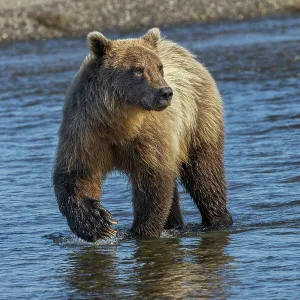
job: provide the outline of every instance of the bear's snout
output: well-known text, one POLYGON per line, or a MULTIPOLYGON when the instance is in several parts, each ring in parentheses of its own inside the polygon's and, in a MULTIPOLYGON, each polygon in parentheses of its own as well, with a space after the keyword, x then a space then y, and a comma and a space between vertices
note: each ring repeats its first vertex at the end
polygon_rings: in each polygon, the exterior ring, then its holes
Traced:
POLYGON ((157 110, 161 110, 165 108, 171 104, 171 100, 173 95, 173 90, 169 87, 164 87, 160 89, 159 89, 157 93, 157 102, 155 106, 156 111, 157 110))
POLYGON ((161 88, 158 92, 159 100, 163 100, 170 101, 172 98, 173 94, 173 90, 169 87, 165 87, 161 88))

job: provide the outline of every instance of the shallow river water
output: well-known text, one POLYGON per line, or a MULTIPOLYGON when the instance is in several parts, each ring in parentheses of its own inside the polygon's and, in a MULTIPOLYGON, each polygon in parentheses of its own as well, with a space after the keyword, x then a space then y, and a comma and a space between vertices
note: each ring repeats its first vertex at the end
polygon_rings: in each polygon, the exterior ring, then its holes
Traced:
POLYGON ((106 180, 103 196, 104 206, 119 220, 117 237, 107 241, 90 244, 82 241, 72 235, 56 204, 51 183, 51 171, 57 143, 57 134, 65 92, 73 76, 87 52, 85 40, 65 39, 14 44, 0 48, 0 208, 0 299, 239 299, 299 299, 300 285, 300 19, 295 17, 278 18, 178 27, 164 30, 163 34, 193 51, 214 75, 223 96, 226 110, 227 137, 225 154, 229 204, 234 220, 234 226, 228 231, 201 233, 199 213, 187 194, 180 190, 186 225, 182 231, 164 231, 161 238, 142 240, 131 238, 128 233, 132 220, 131 191, 127 179, 115 173, 106 180))

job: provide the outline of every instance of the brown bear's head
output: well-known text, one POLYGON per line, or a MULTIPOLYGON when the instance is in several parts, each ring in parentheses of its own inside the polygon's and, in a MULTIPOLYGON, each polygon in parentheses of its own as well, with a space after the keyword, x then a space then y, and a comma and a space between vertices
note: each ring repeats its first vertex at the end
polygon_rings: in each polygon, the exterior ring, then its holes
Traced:
POLYGON ((88 44, 93 57, 98 62, 99 70, 99 76, 105 78, 106 86, 109 86, 114 98, 129 104, 134 105, 146 110, 161 110, 170 105, 173 92, 164 79, 163 66, 156 49, 160 39, 160 32, 158 28, 153 28, 140 38, 136 39, 110 40, 98 32, 93 32, 88 35, 88 44))

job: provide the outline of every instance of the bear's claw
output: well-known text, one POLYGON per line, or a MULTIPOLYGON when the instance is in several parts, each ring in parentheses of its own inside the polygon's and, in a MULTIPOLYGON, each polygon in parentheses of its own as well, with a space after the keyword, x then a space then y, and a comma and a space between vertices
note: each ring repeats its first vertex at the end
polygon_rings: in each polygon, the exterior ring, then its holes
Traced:
POLYGON ((77 235, 80 238, 89 242, 94 242, 99 239, 111 238, 116 234, 116 230, 111 229, 109 225, 117 224, 117 221, 115 221, 109 211, 108 211, 100 204, 98 200, 93 199, 89 198, 86 198, 79 202, 72 203, 67 218, 68 224, 73 233, 77 235))

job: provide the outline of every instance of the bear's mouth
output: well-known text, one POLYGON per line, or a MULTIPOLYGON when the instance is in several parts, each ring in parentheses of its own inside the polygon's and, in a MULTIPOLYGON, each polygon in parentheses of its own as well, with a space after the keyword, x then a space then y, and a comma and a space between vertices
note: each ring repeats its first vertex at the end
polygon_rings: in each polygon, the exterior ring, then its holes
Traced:
POLYGON ((167 107, 171 105, 171 100, 161 100, 163 101, 159 101, 154 107, 153 110, 157 111, 161 111, 167 108, 167 107))
POLYGON ((160 111, 164 110, 169 106, 171 105, 171 98, 167 99, 160 99, 156 97, 150 98, 143 97, 139 103, 136 103, 139 107, 145 110, 152 111, 160 111))

